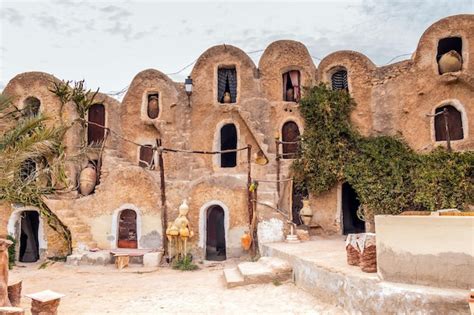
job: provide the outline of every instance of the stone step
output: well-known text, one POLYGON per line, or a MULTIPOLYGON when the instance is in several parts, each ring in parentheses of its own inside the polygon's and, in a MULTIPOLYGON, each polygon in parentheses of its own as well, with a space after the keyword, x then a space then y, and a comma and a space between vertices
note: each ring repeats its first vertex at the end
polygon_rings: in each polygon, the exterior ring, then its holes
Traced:
POLYGON ((224 269, 224 276, 227 287, 227 288, 231 288, 239 286, 245 285, 245 282, 243 277, 237 267, 235 268, 230 268, 224 269))

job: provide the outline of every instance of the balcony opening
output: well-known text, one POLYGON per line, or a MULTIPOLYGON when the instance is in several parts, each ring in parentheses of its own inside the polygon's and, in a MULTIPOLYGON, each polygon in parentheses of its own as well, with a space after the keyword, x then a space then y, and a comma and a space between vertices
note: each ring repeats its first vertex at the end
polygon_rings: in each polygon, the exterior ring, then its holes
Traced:
POLYGON ((235 67, 229 68, 218 68, 218 102, 226 104, 231 103, 236 103, 237 93, 237 76, 235 67))
POLYGON ((283 99, 284 101, 295 102, 299 102, 300 98, 300 71, 296 70, 292 70, 283 74, 283 99))
POLYGON ((348 86, 348 79, 347 70, 345 69, 340 69, 332 74, 331 79, 332 89, 335 90, 344 90, 348 92, 349 91, 348 86))

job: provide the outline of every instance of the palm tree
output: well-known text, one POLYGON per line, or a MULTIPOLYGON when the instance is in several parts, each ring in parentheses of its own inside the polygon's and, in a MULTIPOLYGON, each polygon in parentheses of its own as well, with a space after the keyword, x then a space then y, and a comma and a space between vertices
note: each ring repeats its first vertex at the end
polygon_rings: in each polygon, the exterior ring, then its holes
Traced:
POLYGON ((44 196, 55 192, 54 183, 64 182, 66 178, 62 167, 63 151, 62 139, 67 128, 63 126, 46 127, 45 122, 49 119, 41 114, 34 114, 27 108, 19 109, 6 97, 0 93, 0 128, 2 132, 0 136, 0 202, 15 203, 38 207, 42 216, 53 229, 63 235, 69 250, 71 252, 70 232, 61 222, 58 218, 46 205, 43 200, 44 196))

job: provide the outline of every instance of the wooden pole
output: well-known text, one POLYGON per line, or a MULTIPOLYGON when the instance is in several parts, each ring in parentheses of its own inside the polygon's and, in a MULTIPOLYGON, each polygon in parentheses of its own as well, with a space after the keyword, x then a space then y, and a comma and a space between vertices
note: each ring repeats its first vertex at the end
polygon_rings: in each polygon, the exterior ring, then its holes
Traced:
POLYGON ((276 156, 276 181, 277 195, 279 199, 280 197, 280 164, 279 145, 279 139, 277 138, 275 138, 276 156))
POLYGON ((164 169, 163 152, 161 148, 162 144, 161 139, 156 139, 156 143, 158 152, 158 160, 160 172, 160 178, 161 200, 162 207, 161 211, 162 231, 163 247, 164 253, 164 257, 167 257, 169 253, 168 248, 168 242, 167 237, 165 232, 167 228, 167 214, 166 197, 165 174, 164 169))
POLYGON ((247 165, 248 169, 247 188, 248 202, 248 206, 249 224, 251 224, 254 213, 254 210, 252 204, 252 192, 250 191, 251 181, 251 156, 252 146, 249 144, 247 147, 247 165))
POLYGON ((293 180, 292 179, 289 183, 290 185, 289 204, 289 221, 291 222, 290 225, 290 234, 293 235, 294 235, 294 231, 293 216, 293 180))
POLYGON ((254 190, 252 194, 253 194, 252 205, 253 210, 253 214, 251 222, 251 231, 252 239, 251 256, 254 257, 256 256, 258 246, 258 239, 256 226, 257 224, 257 204, 258 192, 257 194, 258 188, 258 181, 254 190))
POLYGON ((446 108, 443 110, 443 114, 445 125, 446 134, 447 148, 448 152, 450 152, 452 151, 450 139, 449 127, 448 120, 448 112, 446 108))

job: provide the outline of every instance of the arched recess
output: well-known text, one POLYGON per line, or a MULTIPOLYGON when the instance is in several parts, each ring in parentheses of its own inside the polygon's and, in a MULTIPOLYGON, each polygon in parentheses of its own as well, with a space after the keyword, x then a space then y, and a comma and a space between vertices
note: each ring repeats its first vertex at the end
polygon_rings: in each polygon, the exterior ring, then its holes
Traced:
POLYGON ((40 111, 41 103, 39 99, 35 97, 31 96, 25 99, 23 103, 23 115, 27 117, 30 117, 38 115, 40 111))
POLYGON ((348 80, 348 73, 346 68, 342 67, 337 67, 332 71, 331 76, 331 85, 333 90, 344 90, 348 92, 349 91, 348 80))
POLYGON ((435 141, 446 141, 448 138, 448 134, 450 140, 460 140, 464 138, 462 116, 461 112, 457 110, 454 106, 450 105, 444 105, 436 108, 435 113, 435 119, 434 123, 435 133, 435 141))
POLYGON ((16 255, 15 260, 23 262, 34 262, 40 259, 43 252, 45 252, 47 248, 47 244, 44 233, 44 224, 39 212, 39 210, 33 207, 22 207, 14 210, 9 219, 7 227, 8 234, 17 240, 16 247, 16 255))
MULTIPOLYGON (((226 150, 232 150, 237 149, 238 143, 238 133, 235 124, 231 123, 227 123, 220 128, 219 137, 219 150, 223 151, 226 150)), ((220 168, 231 168, 237 166, 237 152, 229 152, 220 154, 220 168)))
POLYGON ((300 137, 300 131, 298 126, 295 121, 289 120, 284 123, 282 127, 281 133, 282 143, 283 141, 282 148, 282 158, 287 159, 293 159, 297 157, 298 149, 299 151, 299 146, 298 142, 300 137))
POLYGON ((229 208, 222 202, 218 200, 213 200, 206 203, 200 208, 199 217, 199 245, 203 250, 204 257, 206 257, 206 252, 208 241, 207 236, 208 238, 208 218, 209 210, 213 208, 216 209, 222 209, 223 214, 224 236, 226 254, 227 252, 229 237, 228 238, 230 220, 229 215, 229 208))
POLYGON ((100 143, 104 140, 105 130, 104 128, 106 125, 105 108, 103 104, 93 104, 88 111, 88 119, 89 123, 87 127, 87 139, 88 145, 96 145, 100 143))
POLYGON ((140 240, 142 233, 142 219, 140 210, 135 206, 131 204, 124 204, 119 208, 114 211, 112 218, 111 235, 114 237, 110 238, 111 241, 111 245, 110 243, 112 249, 121 248, 141 248, 141 244, 140 240), (125 224, 126 222, 120 221, 126 219, 125 216, 134 219, 130 224, 125 224), (119 230, 122 228, 122 231, 119 230))

